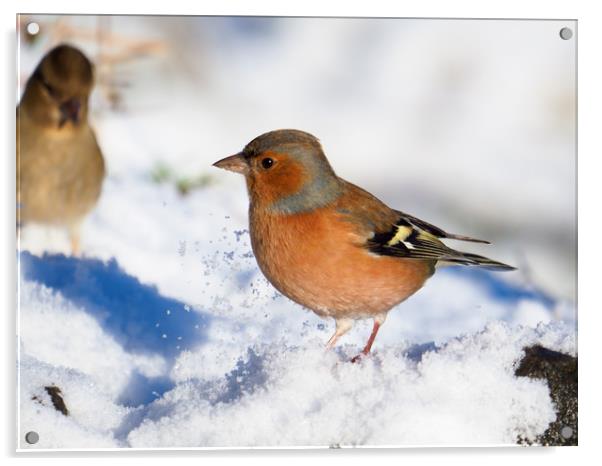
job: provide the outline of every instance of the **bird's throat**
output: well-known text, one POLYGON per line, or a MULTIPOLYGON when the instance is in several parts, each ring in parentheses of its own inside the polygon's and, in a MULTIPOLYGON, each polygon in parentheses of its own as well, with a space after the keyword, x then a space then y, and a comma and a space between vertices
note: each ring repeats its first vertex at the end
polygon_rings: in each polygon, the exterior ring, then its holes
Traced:
POLYGON ((336 200, 343 193, 343 187, 336 176, 319 176, 307 183, 297 192, 293 194, 285 196, 271 203, 268 209, 274 213, 291 214, 311 212, 316 209, 324 207, 336 200))

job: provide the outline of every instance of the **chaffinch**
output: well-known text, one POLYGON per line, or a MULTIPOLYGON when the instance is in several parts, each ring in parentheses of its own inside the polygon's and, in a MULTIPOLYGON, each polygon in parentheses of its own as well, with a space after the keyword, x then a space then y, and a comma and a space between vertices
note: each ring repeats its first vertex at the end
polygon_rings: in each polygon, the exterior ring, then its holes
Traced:
POLYGON ((488 242, 469 237, 452 234, 410 215, 390 208, 370 193, 338 177, 329 163, 317 138, 310 134, 296 130, 277 130, 261 135, 246 145, 241 152, 216 162, 214 166, 245 175, 250 201, 249 218, 251 243, 258 265, 268 280, 284 295, 321 316, 335 318, 336 330, 326 345, 331 349, 340 337, 351 329, 356 319, 372 318, 374 323, 372 332, 361 354, 368 354, 378 331, 390 310, 416 292, 434 272, 436 264, 457 264, 489 268, 493 270, 514 270, 511 266, 474 254, 457 251, 446 246, 440 239, 445 238, 483 243, 488 242))
POLYGON ((84 217, 95 205, 99 197, 105 173, 104 160, 93 131, 88 123, 88 99, 93 86, 93 66, 83 53, 72 46, 61 45, 47 52, 27 82, 23 96, 17 109, 17 221, 19 226, 28 222, 59 225, 67 228, 70 236, 72 253, 77 254, 79 250, 79 226, 84 217))

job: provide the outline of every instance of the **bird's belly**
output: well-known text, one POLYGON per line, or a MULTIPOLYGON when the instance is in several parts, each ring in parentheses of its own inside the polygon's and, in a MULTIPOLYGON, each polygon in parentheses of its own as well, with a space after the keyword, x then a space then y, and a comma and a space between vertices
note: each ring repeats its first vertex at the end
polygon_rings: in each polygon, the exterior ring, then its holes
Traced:
POLYGON ((77 221, 94 206, 100 193, 104 172, 104 163, 94 141, 56 141, 42 137, 30 142, 22 136, 18 170, 18 194, 20 217, 22 221, 63 224, 77 221))
POLYGON ((384 313, 416 292, 432 274, 434 266, 428 261, 409 260, 375 255, 351 240, 328 228, 315 235, 307 233, 304 239, 290 234, 290 230, 276 227, 267 232, 251 225, 251 236, 254 252, 260 268, 268 280, 285 296, 323 316, 362 318, 384 313))
POLYGON ((428 268, 424 263, 400 260, 394 265, 389 258, 374 258, 383 264, 371 265, 368 271, 361 264, 346 262, 337 263, 315 261, 315 267, 307 268, 300 266, 292 270, 287 267, 273 267, 260 266, 272 284, 287 297, 321 315, 341 317, 345 316, 355 318, 365 317, 386 312, 409 297, 419 289, 430 275, 428 268))

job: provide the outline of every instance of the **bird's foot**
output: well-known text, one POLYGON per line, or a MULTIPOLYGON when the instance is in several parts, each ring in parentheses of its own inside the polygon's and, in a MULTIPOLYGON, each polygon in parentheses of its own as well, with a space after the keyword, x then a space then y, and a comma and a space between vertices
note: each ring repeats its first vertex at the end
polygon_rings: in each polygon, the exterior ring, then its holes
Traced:
POLYGON ((357 363, 361 361, 362 359, 368 355, 368 353, 366 353, 362 351, 362 352, 355 356, 349 361, 352 363, 357 363))
POLYGON ((366 345, 360 354, 357 355, 351 359, 352 364, 360 361, 362 357, 366 356, 369 354, 375 338, 381 324, 382 323, 375 319, 372 332, 366 345))

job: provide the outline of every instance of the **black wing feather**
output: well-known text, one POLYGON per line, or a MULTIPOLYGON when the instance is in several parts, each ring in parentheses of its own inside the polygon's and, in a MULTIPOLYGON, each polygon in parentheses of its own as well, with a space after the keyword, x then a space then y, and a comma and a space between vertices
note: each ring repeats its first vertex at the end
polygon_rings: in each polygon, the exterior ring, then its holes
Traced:
POLYGON ((482 267, 494 270, 514 270, 514 267, 474 254, 457 251, 445 245, 439 238, 446 238, 485 243, 489 242, 458 235, 450 234, 435 226, 409 215, 399 212, 400 217, 388 231, 376 233, 367 241, 367 246, 370 251, 377 254, 409 259, 432 260, 447 263, 482 267))
POLYGON ((473 238, 468 236, 460 235, 449 233, 438 227, 420 219, 400 211, 395 211, 401 216, 399 217, 403 219, 408 222, 433 235, 438 238, 443 238, 459 240, 479 243, 490 244, 489 241, 473 238))

